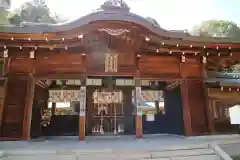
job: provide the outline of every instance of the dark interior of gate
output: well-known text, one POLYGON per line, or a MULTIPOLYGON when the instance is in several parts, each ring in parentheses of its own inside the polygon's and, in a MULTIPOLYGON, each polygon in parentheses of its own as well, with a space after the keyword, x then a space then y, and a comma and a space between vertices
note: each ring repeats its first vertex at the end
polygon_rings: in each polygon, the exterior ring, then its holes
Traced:
MULTIPOLYGON (((87 98, 86 102, 87 106, 86 115, 86 136, 105 136, 128 135, 136 135, 136 114, 134 94, 134 88, 133 79, 129 77, 89 77, 89 84, 87 87, 87 98)), ((68 97, 64 97, 66 91, 70 92, 79 90, 80 86, 79 80, 46 80, 44 85, 48 88, 44 88, 36 87, 34 105, 33 105, 31 129, 31 137, 36 138, 42 136, 75 136, 79 135, 79 101, 70 101, 68 97), (53 97, 54 95, 58 95, 58 101, 53 97)), ((144 134, 173 134, 184 135, 183 108, 181 97, 181 93, 179 85, 173 88, 168 88, 166 82, 162 81, 142 81, 142 99, 141 104, 143 109, 143 117, 142 121, 144 134)))

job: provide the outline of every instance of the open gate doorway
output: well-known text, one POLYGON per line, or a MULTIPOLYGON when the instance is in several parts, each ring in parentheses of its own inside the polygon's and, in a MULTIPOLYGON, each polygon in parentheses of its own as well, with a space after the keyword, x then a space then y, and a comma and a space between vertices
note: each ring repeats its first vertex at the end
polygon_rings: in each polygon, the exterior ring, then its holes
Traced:
POLYGON ((93 108, 92 117, 93 121, 92 126, 92 135, 104 135, 106 136, 123 134, 124 132, 124 121, 123 100, 123 93, 121 90, 113 89, 114 90, 106 89, 96 89, 93 93, 93 108))

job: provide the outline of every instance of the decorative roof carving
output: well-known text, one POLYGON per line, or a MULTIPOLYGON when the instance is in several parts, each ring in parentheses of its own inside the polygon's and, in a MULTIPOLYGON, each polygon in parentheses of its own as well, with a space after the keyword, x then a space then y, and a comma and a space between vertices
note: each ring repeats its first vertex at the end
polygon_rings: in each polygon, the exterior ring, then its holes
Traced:
POLYGON ((122 0, 107 0, 102 6, 101 4, 101 9, 105 10, 103 11, 112 10, 119 10, 128 12, 130 11, 130 7, 122 0))
POLYGON ((101 28, 103 29, 99 29, 99 31, 104 31, 110 35, 114 36, 118 36, 121 35, 126 32, 131 32, 129 30, 123 29, 117 29, 105 28, 101 28))

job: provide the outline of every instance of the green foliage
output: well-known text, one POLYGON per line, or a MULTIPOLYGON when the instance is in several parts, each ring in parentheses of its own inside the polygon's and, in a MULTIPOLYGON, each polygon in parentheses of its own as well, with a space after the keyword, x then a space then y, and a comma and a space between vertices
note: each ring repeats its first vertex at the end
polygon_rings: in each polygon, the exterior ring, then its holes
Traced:
MULTIPOLYGON (((230 38, 234 40, 240 40, 240 29, 237 24, 231 21, 223 20, 206 20, 208 21, 204 21, 198 25, 195 25, 190 33, 193 35, 197 36, 214 37, 226 37, 230 38)), ((223 69, 219 72, 238 73, 240 72, 240 64, 236 64, 228 68, 221 68, 223 69)))
POLYGON ((240 156, 233 156, 233 158, 232 156, 233 160, 240 160, 240 156))
POLYGON ((237 24, 231 21, 223 20, 206 20, 208 21, 204 21, 198 25, 195 25, 192 30, 191 33, 193 35, 199 36, 216 37, 229 37, 238 40, 240 40, 240 29, 237 24))
POLYGON ((51 14, 50 10, 43 0, 39 2, 37 1, 32 1, 30 2, 26 2, 22 5, 21 5, 19 9, 15 10, 16 11, 9 16, 9 20, 11 24, 18 25, 22 22, 28 22, 41 23, 45 23, 54 24, 61 20, 60 19, 59 16, 51 16, 51 14))
POLYGON ((5 8, 1 7, 0 8, 0 25, 6 25, 10 24, 7 17, 8 13, 8 12, 5 8))
POLYGON ((15 25, 19 25, 22 21, 20 15, 16 13, 11 13, 8 15, 8 19, 9 23, 15 25))
POLYGON ((9 8, 11 5, 11 0, 1 0, 2 4, 7 8, 9 8))

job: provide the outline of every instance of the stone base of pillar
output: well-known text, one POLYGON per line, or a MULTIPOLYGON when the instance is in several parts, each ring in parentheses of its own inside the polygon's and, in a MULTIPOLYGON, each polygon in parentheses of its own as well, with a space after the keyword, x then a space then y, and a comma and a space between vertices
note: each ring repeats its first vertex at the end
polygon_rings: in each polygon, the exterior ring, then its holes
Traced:
POLYGON ((80 141, 84 141, 85 139, 85 116, 79 116, 79 139, 80 141))
POLYGON ((142 116, 141 115, 137 115, 136 118, 136 138, 142 138, 143 137, 142 124, 142 116))

